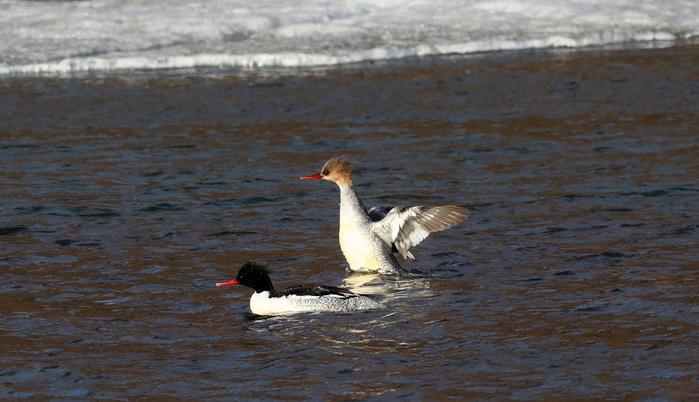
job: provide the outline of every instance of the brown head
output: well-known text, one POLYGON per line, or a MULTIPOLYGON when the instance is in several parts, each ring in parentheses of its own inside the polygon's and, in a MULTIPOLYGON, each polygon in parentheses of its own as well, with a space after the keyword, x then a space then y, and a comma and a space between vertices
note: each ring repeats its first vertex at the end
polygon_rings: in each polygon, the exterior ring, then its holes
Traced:
POLYGON ((352 186, 351 173, 351 163, 341 156, 334 156, 325 163, 318 174, 300 177, 301 180, 308 179, 322 179, 332 181, 339 185, 345 185, 352 186))

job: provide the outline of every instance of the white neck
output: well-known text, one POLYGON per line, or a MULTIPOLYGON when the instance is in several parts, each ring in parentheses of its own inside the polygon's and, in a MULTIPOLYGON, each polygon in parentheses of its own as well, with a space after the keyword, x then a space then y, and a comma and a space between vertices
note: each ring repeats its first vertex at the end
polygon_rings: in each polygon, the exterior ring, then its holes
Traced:
POLYGON ((338 184, 340 191, 340 218, 341 222, 345 222, 349 220, 354 220, 358 222, 370 221, 366 209, 351 185, 342 185, 338 184))

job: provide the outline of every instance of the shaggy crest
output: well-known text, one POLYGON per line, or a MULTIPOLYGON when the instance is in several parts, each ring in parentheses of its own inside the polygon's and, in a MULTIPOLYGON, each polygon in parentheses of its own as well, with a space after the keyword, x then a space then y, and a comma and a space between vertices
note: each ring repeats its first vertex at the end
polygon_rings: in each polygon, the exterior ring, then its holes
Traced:
POLYGON ((241 267, 239 272, 258 272, 263 273, 267 275, 269 275, 269 269, 263 264, 254 261, 250 261, 248 262, 247 262, 241 267))
POLYGON ((352 167, 351 163, 347 160, 342 155, 338 155, 333 157, 325 163, 321 171, 325 175, 335 176, 336 177, 347 180, 351 185, 351 175, 352 167))

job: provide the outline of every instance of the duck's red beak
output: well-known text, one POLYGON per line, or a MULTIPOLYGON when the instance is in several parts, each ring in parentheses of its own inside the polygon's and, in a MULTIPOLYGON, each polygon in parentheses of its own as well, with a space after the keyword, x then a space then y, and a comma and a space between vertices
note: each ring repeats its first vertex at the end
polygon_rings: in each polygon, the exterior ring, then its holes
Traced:
POLYGON ((239 283, 236 279, 232 279, 232 280, 225 282, 219 282, 214 285, 218 286, 226 286, 239 284, 239 283))
POLYGON ((324 177, 319 173, 314 175, 302 176, 298 178, 301 180, 310 180, 321 179, 324 177))

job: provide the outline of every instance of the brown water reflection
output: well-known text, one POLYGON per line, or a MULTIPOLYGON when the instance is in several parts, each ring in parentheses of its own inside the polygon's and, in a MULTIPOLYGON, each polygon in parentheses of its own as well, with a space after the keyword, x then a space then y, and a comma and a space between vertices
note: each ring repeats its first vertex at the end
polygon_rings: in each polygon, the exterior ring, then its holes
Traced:
POLYGON ((0 395, 4 398, 110 399, 144 397, 311 399, 417 398, 430 399, 692 399, 699 390, 698 206, 698 52, 694 46, 659 50, 497 55, 280 76, 181 76, 87 77, 76 79, 6 79, 0 83, 0 268, 4 276, 0 288, 0 395), (355 184, 368 205, 465 203, 475 210, 468 223, 430 238, 416 250, 417 262, 408 266, 425 276, 366 285, 390 307, 388 311, 343 315, 311 315, 257 320, 247 316, 248 291, 215 288, 212 283, 229 277, 248 258, 268 261, 279 284, 314 281, 337 285, 349 280, 336 240, 338 191, 329 185, 311 186, 296 179, 340 151, 357 161, 355 184))

